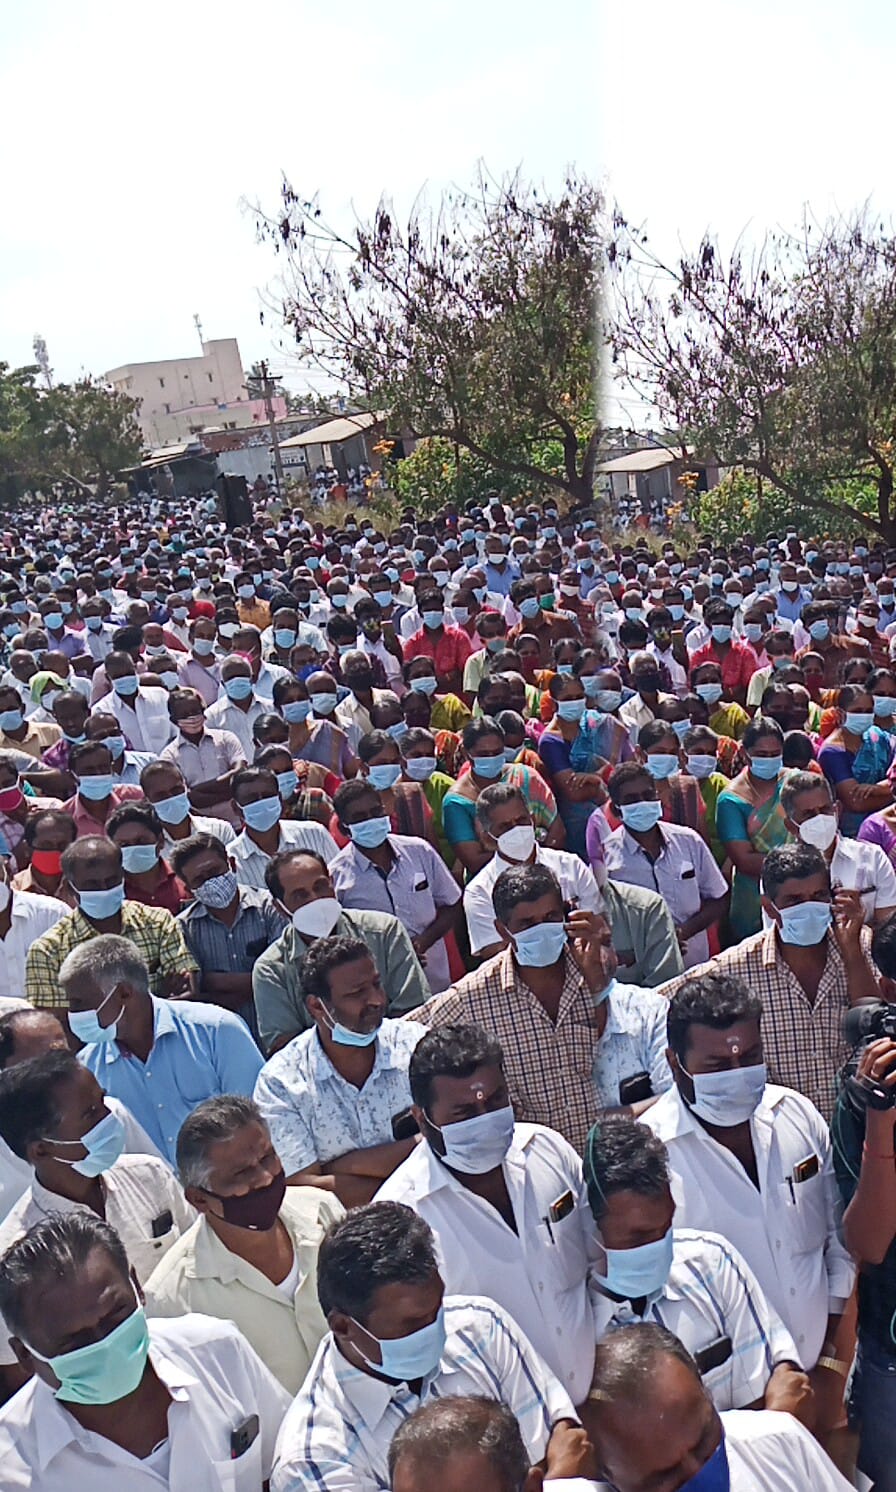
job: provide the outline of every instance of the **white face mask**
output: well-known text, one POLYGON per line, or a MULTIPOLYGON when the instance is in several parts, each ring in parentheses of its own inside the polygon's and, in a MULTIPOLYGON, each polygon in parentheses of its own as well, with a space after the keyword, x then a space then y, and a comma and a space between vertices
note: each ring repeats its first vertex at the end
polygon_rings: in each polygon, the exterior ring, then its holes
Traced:
POLYGON ((294 927, 303 937, 314 939, 321 937, 328 937, 332 932, 342 912, 342 908, 336 897, 317 898, 293 912, 291 919, 294 927))
POLYGON ((522 863, 527 861, 535 848, 535 832, 531 823, 511 828, 503 832, 496 840, 498 854, 503 858, 516 863, 522 863))
POLYGON ((838 823, 836 814, 830 813, 817 813, 798 826, 799 837, 803 842, 824 852, 833 844, 838 832, 838 823))
POLYGON ((503 1164, 514 1134, 514 1112, 509 1105, 499 1110, 489 1112, 439 1128, 429 1121, 440 1135, 445 1147, 445 1154, 441 1157, 448 1166, 465 1174, 483 1175, 503 1164))

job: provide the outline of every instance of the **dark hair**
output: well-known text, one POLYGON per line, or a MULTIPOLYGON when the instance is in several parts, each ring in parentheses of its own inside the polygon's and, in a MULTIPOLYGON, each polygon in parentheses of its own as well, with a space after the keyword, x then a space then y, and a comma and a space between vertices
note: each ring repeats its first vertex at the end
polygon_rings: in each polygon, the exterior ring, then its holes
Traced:
POLYGON ((350 936, 332 936, 316 939, 307 951, 301 970, 301 983, 306 1000, 310 995, 329 1003, 331 997, 330 993, 329 976, 332 970, 365 957, 371 956, 369 947, 363 939, 350 936))
POLYGON ((447 1396, 431 1400, 414 1411, 399 1427, 390 1445, 388 1463, 390 1485, 394 1485, 394 1475, 399 1460, 404 1457, 430 1474, 434 1486, 440 1485, 439 1469, 464 1456, 479 1455, 493 1467, 500 1486, 510 1492, 522 1486, 527 1477, 530 1461, 516 1417, 508 1406, 496 1399, 483 1396, 447 1396))
POLYGON ((724 1030, 739 1021, 761 1019, 762 1001, 738 978, 718 973, 707 973, 685 978, 669 1001, 667 1020, 667 1037, 670 1048, 682 1063, 687 1052, 689 1029, 694 1024, 700 1024, 716 1030, 724 1030))
POLYGON ((29 1229, 27 1233, 13 1244, 0 1260, 0 1312, 10 1333, 23 1338, 30 1336, 26 1326, 26 1302, 40 1303, 43 1296, 42 1285, 62 1281, 73 1286, 78 1274, 96 1248, 103 1249, 125 1280, 129 1280, 129 1262, 122 1242, 114 1228, 87 1208, 79 1207, 66 1214, 53 1213, 29 1229))
POLYGON ((229 852, 223 841, 213 834, 199 831, 181 842, 176 843, 170 855, 170 862, 176 875, 181 876, 185 867, 192 858, 203 850, 215 851, 224 861, 229 861, 229 852))
POLYGON ((318 864, 325 874, 329 875, 329 868, 324 858, 317 852, 309 848, 294 847, 290 849, 280 851, 270 859, 265 868, 265 884, 272 897, 282 900, 283 888, 279 873, 286 864, 297 858, 311 858, 318 864))
POLYGON ((519 904, 534 901, 552 892, 556 892, 562 903, 563 894, 559 881, 548 868, 536 862, 532 865, 510 867, 498 876, 493 887, 492 900, 495 917, 506 926, 508 918, 519 904))
POLYGON ((110 748, 104 739, 81 742, 71 747, 69 753, 69 769, 73 772, 77 772, 79 763, 89 755, 102 750, 108 754, 111 762, 112 758, 110 748))
POLYGON ((772 737, 783 747, 784 734, 778 723, 772 717, 757 715, 744 730, 740 745, 744 750, 749 751, 764 737, 772 737))
POLYGON ((664 738, 671 737, 676 738, 676 754, 678 747, 677 738, 671 722, 656 717, 641 727, 638 736, 638 745, 641 750, 646 752, 664 738))
POLYGON ((703 608, 703 616, 704 622, 710 625, 714 622, 718 623, 733 622, 734 616, 734 609, 730 603, 721 597, 708 598, 703 608))
POLYGON ((701 1393, 706 1393, 697 1364, 677 1336, 663 1327, 650 1321, 625 1326, 602 1337, 597 1344, 591 1392, 588 1397, 598 1413, 598 1407, 611 1405, 621 1400, 636 1406, 649 1402, 653 1398, 657 1365, 663 1357, 672 1358, 682 1364, 692 1376, 701 1393))
POLYGON ((61 827, 64 823, 70 831, 70 842, 74 842, 77 836, 77 831, 72 816, 60 809, 44 809, 28 815, 25 822, 24 831, 24 836, 26 844, 33 849, 35 839, 40 825, 49 821, 56 827, 61 827))
POLYGON ((492 810, 517 801, 527 807, 525 797, 520 787, 507 783, 497 783, 481 791, 476 801, 475 818, 487 832, 492 810))
POLYGON ((260 779, 273 779, 276 790, 279 794, 279 787, 276 781, 276 774, 272 773, 270 769, 254 766, 247 766, 236 771, 231 781, 231 795, 235 801, 237 792, 242 786, 250 786, 258 783, 260 779))
POLYGON ((829 874, 827 862, 819 849, 800 842, 777 847, 768 852, 762 865, 761 882, 763 892, 774 902, 783 882, 789 879, 801 880, 821 872, 829 874))
POLYGON ((503 733, 495 718, 486 715, 465 725, 461 738, 463 746, 468 755, 472 756, 474 749, 481 740, 490 735, 500 736, 503 741, 503 733))
MULTIPOLYGON (((358 742, 357 753, 360 760, 367 764, 383 750, 392 746, 398 747, 400 743, 385 730, 381 729, 376 729, 364 734, 358 742)), ((382 703, 392 704, 391 699, 382 703)))
POLYGON ((440 1026, 430 1030, 420 1039, 410 1059, 409 1076, 411 1092, 414 1103, 425 1110, 429 1107, 434 1079, 440 1076, 468 1077, 480 1066, 493 1065, 503 1069, 503 1052, 499 1042, 480 1026, 472 1023, 440 1026))
POLYGON ((647 1126, 620 1116, 609 1116, 595 1124, 587 1137, 584 1159, 584 1171, 590 1209, 598 1225, 605 1214, 609 1198, 616 1192, 629 1191, 654 1199, 666 1196, 670 1183, 667 1152, 664 1144, 647 1126))
POLYGON ((71 1081, 82 1069, 78 1059, 68 1050, 54 1049, 17 1064, 0 1074, 0 1135, 15 1155, 25 1160, 28 1145, 36 1140, 50 1136, 59 1121, 59 1112, 55 1099, 56 1088, 63 1082, 71 1081))
POLYGON ((382 1201, 353 1209, 331 1226, 320 1244, 318 1256, 317 1285, 320 1306, 327 1319, 335 1311, 341 1311, 363 1324, 379 1287, 390 1284, 426 1284, 439 1272, 434 1239, 430 1226, 409 1207, 396 1202, 382 1201))
POLYGON ((111 839, 119 826, 129 823, 135 823, 143 825, 158 838, 163 837, 163 825, 153 805, 147 802, 130 802, 120 804, 110 815, 106 823, 106 834, 111 839))
POLYGON ((358 777, 349 781, 341 783, 333 797, 333 806, 338 820, 343 824, 345 812, 351 809, 354 803, 363 797, 373 795, 379 802, 379 792, 367 778, 358 777))
POLYGON ((629 760, 614 768, 608 780, 607 786, 611 802, 614 807, 618 809, 621 791, 627 783, 639 778, 644 778, 653 781, 645 765, 640 761, 629 760))

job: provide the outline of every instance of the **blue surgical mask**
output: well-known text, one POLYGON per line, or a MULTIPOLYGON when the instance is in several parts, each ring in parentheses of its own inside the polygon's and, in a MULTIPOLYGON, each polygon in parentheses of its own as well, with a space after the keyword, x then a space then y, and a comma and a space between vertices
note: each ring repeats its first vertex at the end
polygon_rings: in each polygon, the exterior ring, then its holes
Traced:
POLYGON ((368 1032, 358 1032, 344 1026, 338 1022, 331 1022, 325 1006, 323 1007, 324 1019, 334 1041, 339 1045, 356 1048, 367 1048, 377 1041, 379 1033, 379 1026, 368 1032))
POLYGON ((158 816, 163 823, 176 825, 182 823, 190 813, 191 807, 188 794, 184 792, 157 802, 153 805, 158 816))
POLYGON ((641 1300, 660 1294, 667 1282, 673 1260, 673 1235, 671 1227, 661 1239, 628 1249, 606 1249, 606 1275, 597 1277, 606 1290, 624 1300, 641 1300))
POLYGON ((311 699, 288 702, 282 706, 283 719, 289 724, 303 723, 309 716, 311 709, 311 699))
POLYGON ((114 1403, 134 1392, 143 1377, 149 1353, 150 1339, 144 1309, 138 1304, 130 1315, 102 1339, 78 1349, 46 1359, 29 1348, 35 1358, 49 1365, 59 1382, 55 1395, 60 1401, 86 1405, 100 1405, 114 1403))
POLYGON ((405 763, 405 772, 412 781, 423 782, 429 780, 437 767, 437 757, 408 758, 405 763))
POLYGON ((258 832, 264 832, 270 829, 280 821, 282 813, 282 803, 279 795, 275 797, 267 798, 245 805, 241 805, 241 811, 247 827, 258 832))
POLYGON ((371 765, 368 769, 368 779, 372 787, 379 791, 385 791, 394 787, 401 777, 401 766, 397 764, 381 764, 379 765, 371 765))
POLYGON ((138 687, 138 680, 136 674, 114 679, 112 682, 115 693, 124 698, 131 698, 137 693, 138 687))
POLYGON ((327 716, 331 714, 337 705, 338 697, 335 692, 319 692, 312 695, 310 701, 315 716, 327 716))
POLYGON ((347 827, 350 838, 354 844, 363 849, 374 849, 380 847, 385 841, 391 832, 391 823, 389 818, 383 815, 347 827))
POLYGON ((378 1344, 381 1359, 379 1363, 373 1361, 354 1343, 355 1348, 374 1371, 399 1382, 411 1382, 428 1377, 436 1371, 445 1348, 446 1334, 444 1319, 444 1308, 440 1307, 434 1323, 406 1336, 393 1339, 378 1339, 357 1321, 356 1325, 378 1344))
POLYGON ((731 1492, 730 1470, 727 1455, 724 1432, 721 1441, 713 1454, 697 1473, 679 1488, 679 1492, 731 1492))
POLYGON ((717 760, 715 756, 695 753, 686 757, 687 770, 689 774, 699 780, 703 780, 717 770, 717 760))
POLYGON ((374 598, 379 606, 383 609, 387 609, 393 602, 393 597, 390 590, 378 590, 373 593, 374 598))
POLYGON ((708 704, 712 704, 716 703, 721 699, 723 692, 723 687, 721 683, 704 683, 695 685, 695 691, 699 698, 708 704))
POLYGON ((405 720, 401 720, 386 728, 386 733, 394 740, 399 740, 407 733, 410 728, 405 720))
POLYGON ((518 608, 521 615, 524 619, 529 620, 533 619, 539 615, 540 608, 537 597, 530 597, 522 600, 519 604, 518 608))
POLYGON ((776 778, 783 769, 783 755, 777 755, 773 757, 760 757, 750 758, 750 771, 757 779, 767 781, 776 778))
POLYGON ((666 779, 679 769, 679 760, 677 755, 666 753, 647 754, 644 765, 647 771, 653 778, 660 780, 666 779))
POLYGON ((606 713, 611 713, 618 709, 622 702, 622 694, 620 690, 596 690, 594 697, 597 709, 606 713))
POLYGON ((437 680, 435 676, 424 676, 412 679, 409 683, 411 691, 429 696, 435 693, 437 686, 437 680))
POLYGON ((625 827, 636 833, 643 833, 648 831, 658 824, 662 816, 662 805, 657 800, 631 803, 620 807, 620 816, 625 827))
POLYGON ((515 1118, 512 1106, 508 1105, 501 1109, 477 1115, 465 1120, 439 1127, 427 1115, 430 1125, 438 1132, 445 1146, 445 1153, 438 1157, 449 1167, 464 1174, 483 1175, 503 1164, 514 1135, 515 1118))
POLYGON ((830 634, 830 628, 829 623, 825 620, 817 620, 810 624, 809 631, 811 638, 816 641, 822 641, 827 640, 830 634))
POLYGON ((77 779, 79 795, 84 799, 90 801, 101 801, 109 797, 115 784, 111 774, 98 774, 77 779))
POLYGON ((280 649, 284 650, 292 648, 295 643, 297 634, 294 629, 284 628, 276 628, 273 633, 275 645, 280 649))
POLYGON ((249 698, 253 689, 253 683, 251 678, 240 676, 229 679, 224 685, 224 690, 227 697, 232 701, 241 701, 249 698))
POLYGON ((76 893, 80 909, 86 917, 96 920, 103 920, 113 917, 120 912, 125 899, 123 882, 116 886, 105 890, 91 891, 77 891, 76 893))
POLYGON ((111 1043, 117 1039, 117 1030, 122 1011, 115 1020, 105 1027, 99 1023, 99 1013, 112 997, 115 992, 113 989, 104 999, 97 1008, 81 1012, 69 1011, 67 1016, 70 1029, 75 1037, 85 1045, 111 1043))
POLYGON ((77 1141, 61 1140, 51 1136, 43 1137, 52 1143, 61 1146, 80 1145, 87 1149, 87 1156, 81 1159, 69 1161, 59 1157, 74 1170, 85 1177, 94 1178, 112 1167, 120 1159, 125 1147, 126 1135, 124 1125, 119 1116, 111 1111, 77 1141))
POLYGON ((565 925, 561 922, 547 922, 514 934, 515 954, 517 962, 520 966, 541 968, 550 966, 557 962, 564 950, 567 939, 565 925))
POLYGON ((44 620, 45 625, 49 630, 58 631, 63 627, 64 618, 61 612, 45 613, 44 620))
POLYGON ((158 865, 158 852, 155 845, 135 844, 122 847, 121 851, 124 870, 126 874, 137 874, 149 872, 158 865))
POLYGON ((444 622, 444 613, 441 611, 428 610, 422 613, 422 620, 425 627, 430 630, 436 630, 442 626, 444 622))
POLYGON ((557 714, 561 720, 571 723, 580 722, 586 711, 587 705, 585 699, 560 701, 557 705, 557 714))
POLYGON ((767 1082, 767 1068, 763 1062, 755 1065, 716 1072, 692 1074, 683 1069, 693 1082, 695 1098, 689 1105, 695 1114, 709 1124, 725 1128, 736 1126, 749 1120, 762 1099, 767 1082))
POLYGON ((203 657, 207 657, 213 654, 215 647, 214 640, 200 637, 196 637, 192 644, 193 649, 197 656, 203 657))
MULTIPOLYGON (((19 729, 24 722, 24 713, 20 710, 0 711, 0 730, 6 732, 19 729)), ((892 702, 896 705, 896 699, 892 702)))
POLYGON ((712 639, 718 644, 724 644, 730 641, 732 630, 730 624, 716 624, 711 627, 712 639))
POLYGON ((844 721, 846 730, 853 734, 861 736, 872 727, 874 717, 871 712, 856 712, 846 711, 844 721))
POLYGON ((818 945, 826 935, 831 925, 832 915, 830 903, 809 901, 790 908, 778 908, 781 921, 780 936, 783 943, 804 947, 818 945))
POLYGON ((497 778, 505 766, 502 748, 501 754, 494 756, 473 756, 472 761, 472 767, 476 775, 482 778, 497 778))
POLYGON ((461 606, 455 606, 453 609, 454 622, 459 625, 464 625, 469 621, 470 613, 469 608, 461 606))
POLYGON ((292 797, 296 791, 298 784, 298 775, 293 769, 288 770, 288 771, 276 774, 280 796, 282 801, 286 801, 292 797))
MULTIPOLYGON (((874 712, 876 716, 883 719, 892 718, 896 713, 896 697, 882 696, 873 696, 874 704, 874 712)), ((0 716, 0 725, 2 725, 2 716, 0 716)))

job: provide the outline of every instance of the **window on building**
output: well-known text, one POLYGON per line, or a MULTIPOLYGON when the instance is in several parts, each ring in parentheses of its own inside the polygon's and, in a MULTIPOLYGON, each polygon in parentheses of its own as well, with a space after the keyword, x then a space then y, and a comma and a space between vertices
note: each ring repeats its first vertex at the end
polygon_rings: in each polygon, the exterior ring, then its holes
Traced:
POLYGON ((171 404, 165 403, 164 408, 166 415, 170 415, 171 412, 170 405, 171 404))

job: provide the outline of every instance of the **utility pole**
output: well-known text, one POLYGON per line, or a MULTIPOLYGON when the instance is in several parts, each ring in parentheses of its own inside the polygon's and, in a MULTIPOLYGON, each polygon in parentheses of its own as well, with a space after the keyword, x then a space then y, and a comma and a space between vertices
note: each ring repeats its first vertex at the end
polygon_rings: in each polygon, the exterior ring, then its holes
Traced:
POLYGON ((199 313, 194 313, 193 319, 199 338, 201 346, 204 352, 204 346, 203 331, 199 313))
POLYGON ((278 486, 278 492, 282 497, 284 484, 284 476, 279 444, 279 440, 273 408, 272 397, 274 390, 274 381, 270 378, 267 362, 263 360, 258 365, 261 379, 262 391, 271 439, 275 473, 278 486))

